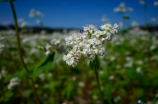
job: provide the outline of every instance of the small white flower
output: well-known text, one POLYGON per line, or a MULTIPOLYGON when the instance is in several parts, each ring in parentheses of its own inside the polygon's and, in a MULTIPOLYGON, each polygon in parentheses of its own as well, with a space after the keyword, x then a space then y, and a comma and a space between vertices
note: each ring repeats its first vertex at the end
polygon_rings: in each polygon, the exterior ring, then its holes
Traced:
POLYGON ((109 78, 109 80, 113 80, 114 78, 114 76, 112 74, 109 78))
POLYGON ((45 78, 45 74, 43 73, 41 73, 38 77, 43 81, 45 78))
POLYGON ((79 82, 78 85, 80 87, 84 87, 85 86, 84 82, 79 82))
POLYGON ((136 67, 136 72, 139 73, 141 73, 141 68, 139 66, 137 69, 136 67))
POLYGON ((9 84, 8 87, 9 90, 18 85, 19 85, 20 81, 21 80, 17 77, 11 79, 9 84))

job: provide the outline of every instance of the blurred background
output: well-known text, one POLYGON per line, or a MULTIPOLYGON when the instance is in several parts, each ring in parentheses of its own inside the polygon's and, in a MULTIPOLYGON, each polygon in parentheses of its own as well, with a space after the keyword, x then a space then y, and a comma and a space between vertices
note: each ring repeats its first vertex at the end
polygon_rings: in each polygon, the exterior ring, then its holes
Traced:
MULTIPOLYGON (((25 62, 31 73, 43 59, 45 61, 45 52, 39 49, 39 46, 45 46, 47 41, 51 39, 56 39, 60 41, 60 44, 65 45, 65 37, 69 35, 83 30, 83 26, 89 24, 93 24, 99 29, 102 24, 109 22, 113 25, 118 22, 119 26, 119 34, 113 37, 112 41, 104 43, 106 51, 105 55, 99 58, 100 64, 100 68, 98 72, 102 90, 104 94, 105 101, 109 104, 154 104, 158 104, 158 36, 158 0, 46 0, 17 0, 13 2, 15 7, 18 23, 23 54, 25 62)), ((56 53, 54 57, 54 61, 49 62, 40 68, 38 72, 28 75, 25 71, 19 59, 17 48, 17 43, 15 34, 15 30, 13 14, 9 2, 0 2, 0 88, 0 104, 35 104, 35 99, 29 79, 30 77, 34 79, 36 88, 41 102, 44 104, 101 104, 100 94, 98 89, 94 71, 89 68, 89 61, 87 60, 79 64, 75 67, 68 66, 62 59, 63 53, 56 53), (19 82, 15 87, 10 88, 11 79, 17 77, 18 77, 19 82)))

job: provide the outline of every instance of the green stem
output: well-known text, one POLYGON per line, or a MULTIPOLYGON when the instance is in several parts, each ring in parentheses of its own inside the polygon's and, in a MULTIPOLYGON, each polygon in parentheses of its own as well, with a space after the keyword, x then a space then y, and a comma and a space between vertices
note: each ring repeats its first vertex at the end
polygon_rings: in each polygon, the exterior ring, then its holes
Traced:
POLYGON ((104 104, 104 98, 103 93, 102 93, 100 84, 98 76, 97 70, 98 69, 94 68, 95 73, 97 81, 97 82, 101 96, 102 104, 104 104))
MULTIPOLYGON (((29 71, 24 61, 21 50, 20 40, 18 27, 16 15, 13 3, 11 0, 10 3, 12 10, 14 18, 15 25, 16 35, 18 48, 19 58, 20 56, 20 61, 21 61, 23 66, 27 73, 29 73, 29 71)), ((34 82, 32 78, 31 77, 32 88, 36 99, 36 103, 39 104, 40 104, 39 98, 37 94, 37 91, 36 91, 34 82)))

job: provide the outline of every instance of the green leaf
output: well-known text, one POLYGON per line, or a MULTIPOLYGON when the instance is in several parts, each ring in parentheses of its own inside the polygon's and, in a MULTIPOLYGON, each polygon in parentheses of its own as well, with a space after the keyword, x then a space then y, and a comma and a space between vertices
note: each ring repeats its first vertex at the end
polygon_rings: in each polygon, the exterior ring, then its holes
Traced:
POLYGON ((47 70, 51 68, 50 66, 51 66, 54 59, 55 53, 53 53, 49 55, 44 58, 40 63, 33 71, 34 72, 32 72, 28 74, 26 74, 26 77, 31 78, 37 76, 41 73, 42 73, 43 70, 47 69, 47 70))
POLYGON ((45 65, 49 62, 53 62, 55 54, 56 53, 53 53, 45 57, 42 61, 41 63, 40 61, 40 63, 34 71, 38 70, 39 68, 45 65))

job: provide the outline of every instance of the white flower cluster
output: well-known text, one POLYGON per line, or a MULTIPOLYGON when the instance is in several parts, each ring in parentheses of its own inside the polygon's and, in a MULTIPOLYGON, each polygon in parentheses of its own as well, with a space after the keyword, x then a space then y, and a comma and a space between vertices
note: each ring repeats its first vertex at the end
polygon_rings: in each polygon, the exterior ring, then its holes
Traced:
POLYGON ((131 12, 133 11, 133 8, 129 7, 126 8, 125 3, 123 1, 118 7, 114 8, 114 12, 122 13, 131 12))
POLYGON ((19 24, 21 28, 25 28, 28 24, 29 23, 25 22, 23 18, 20 18, 18 21, 19 24))
POLYGON ((65 47, 63 44, 62 46, 60 40, 54 39, 51 40, 49 40, 44 48, 45 54, 46 56, 56 51, 57 52, 61 53, 65 51, 65 47))
POLYGON ((44 15, 39 11, 34 10, 36 9, 31 9, 30 14, 29 12, 29 17, 31 18, 40 17, 44 15))
POLYGON ((19 85, 19 84, 21 80, 17 77, 11 79, 9 84, 8 87, 9 90, 18 85, 19 85))
POLYGON ((95 55, 98 55, 103 56, 105 53, 105 47, 104 49, 103 45, 106 39, 107 40, 111 40, 111 36, 118 33, 118 24, 114 24, 114 27, 112 27, 110 23, 106 23, 106 24, 100 26, 100 27, 102 30, 102 31, 97 29, 94 25, 89 25, 84 27, 84 31, 83 33, 79 33, 73 34, 70 36, 65 38, 66 41, 67 51, 69 51, 69 53, 63 56, 63 60, 69 65, 72 65, 73 67, 77 65, 77 61, 78 62, 84 61, 83 60, 88 58, 93 61, 95 57, 95 55))

